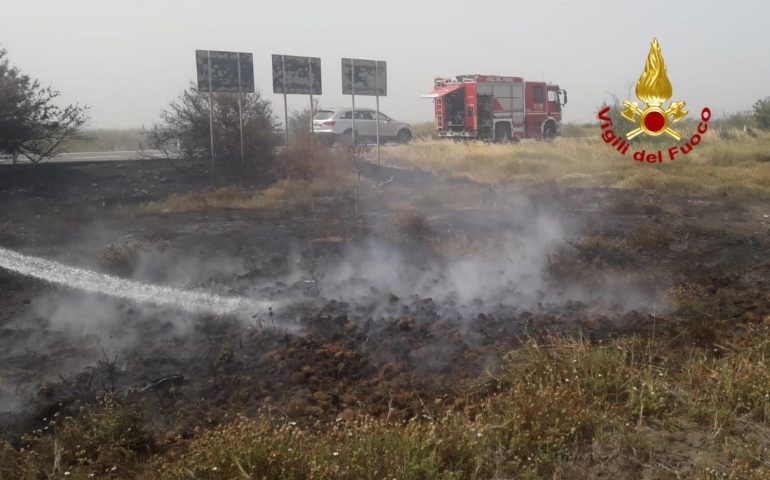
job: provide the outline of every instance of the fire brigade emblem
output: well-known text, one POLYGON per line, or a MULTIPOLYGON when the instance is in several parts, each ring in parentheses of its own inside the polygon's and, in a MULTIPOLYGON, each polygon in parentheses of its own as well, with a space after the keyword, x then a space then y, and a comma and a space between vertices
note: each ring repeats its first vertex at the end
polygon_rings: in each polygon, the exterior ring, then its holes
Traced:
POLYGON ((664 133, 669 135, 678 141, 681 139, 681 133, 671 128, 671 124, 677 122, 689 114, 685 109, 685 101, 671 102, 666 109, 662 106, 672 95, 672 87, 666 72, 666 68, 657 39, 653 39, 647 58, 645 68, 636 85, 636 96, 647 105, 643 110, 636 102, 624 101, 626 109, 622 112, 622 116, 638 126, 626 134, 626 138, 630 140, 642 133, 653 136, 658 136, 664 133))

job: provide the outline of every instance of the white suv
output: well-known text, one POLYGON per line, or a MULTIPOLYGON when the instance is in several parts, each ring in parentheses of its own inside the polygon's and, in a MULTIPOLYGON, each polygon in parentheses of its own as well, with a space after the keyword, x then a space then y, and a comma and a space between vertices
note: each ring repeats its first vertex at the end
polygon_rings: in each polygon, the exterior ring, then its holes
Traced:
MULTIPOLYGON (((352 109, 348 108, 341 109, 323 109, 316 112, 313 118, 313 129, 315 136, 330 145, 335 142, 349 141, 353 130, 352 109)), ((379 128, 380 142, 395 141, 402 143, 408 143, 412 138, 412 130, 409 124, 395 120, 379 112, 379 128)), ((377 113, 374 109, 363 108, 355 110, 355 119, 356 141, 376 141, 377 113)))

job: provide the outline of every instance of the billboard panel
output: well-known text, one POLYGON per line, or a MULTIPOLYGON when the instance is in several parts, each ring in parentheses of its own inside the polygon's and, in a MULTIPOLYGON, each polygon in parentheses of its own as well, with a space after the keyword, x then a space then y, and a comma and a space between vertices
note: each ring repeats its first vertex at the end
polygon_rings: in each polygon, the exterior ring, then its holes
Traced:
POLYGON ((273 81, 273 92, 277 94, 306 94, 321 95, 322 91, 321 74, 321 62, 320 58, 299 56, 281 55, 273 54, 272 59, 273 81))
POLYGON ((382 61, 342 58, 342 93, 345 94, 387 96, 387 75, 386 62, 382 61), (352 75, 351 79, 351 70, 353 70, 352 75))
POLYGON ((255 92, 253 65, 253 57, 251 53, 200 50, 196 50, 197 84, 199 92, 232 92, 251 93, 255 92))

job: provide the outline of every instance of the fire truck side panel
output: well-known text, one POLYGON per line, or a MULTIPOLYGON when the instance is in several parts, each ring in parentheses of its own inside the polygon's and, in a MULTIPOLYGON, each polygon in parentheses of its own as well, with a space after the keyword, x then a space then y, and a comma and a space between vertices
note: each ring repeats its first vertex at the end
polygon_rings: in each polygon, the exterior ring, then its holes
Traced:
POLYGON ((526 123, 525 128, 527 137, 534 138, 540 138, 542 135, 542 127, 543 123, 546 119, 546 82, 526 82, 525 86, 526 96, 525 108, 526 114, 526 123))
POLYGON ((496 120, 500 120, 511 121, 511 132, 512 136, 520 138, 524 137, 524 84, 522 79, 518 79, 518 82, 510 84, 505 100, 506 110, 504 115, 496 115, 496 120))
POLYGON ((478 129, 477 114, 477 101, 476 94, 477 85, 474 83, 465 83, 465 111, 464 115, 465 121, 465 128, 472 132, 476 132, 478 129))
POLYGON ((523 138, 524 114, 523 83, 522 79, 516 78, 511 81, 501 81, 479 82, 477 85, 477 90, 478 96, 487 96, 491 97, 492 112, 484 112, 484 114, 491 114, 489 121, 490 129, 487 131, 481 130, 482 137, 491 138, 494 136, 494 125, 500 122, 511 124, 513 134, 523 138))
POLYGON ((520 132, 523 137, 524 129, 525 114, 524 95, 524 87, 523 82, 514 86, 513 109, 514 133, 520 132))

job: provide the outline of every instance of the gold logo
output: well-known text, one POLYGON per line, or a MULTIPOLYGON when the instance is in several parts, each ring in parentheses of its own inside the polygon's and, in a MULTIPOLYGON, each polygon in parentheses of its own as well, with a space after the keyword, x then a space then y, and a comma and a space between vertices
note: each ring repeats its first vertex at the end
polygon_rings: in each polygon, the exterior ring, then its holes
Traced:
POLYGON ((643 72, 636 86, 636 96, 647 105, 643 110, 636 102, 624 101, 626 109, 622 112, 622 116, 639 126, 626 134, 627 139, 631 139, 642 133, 653 136, 657 136, 666 133, 678 141, 682 138, 679 132, 671 128, 670 124, 677 122, 689 113, 683 109, 685 105, 685 101, 671 102, 665 110, 662 105, 672 96, 672 87, 666 72, 666 68, 657 39, 653 39, 643 72))

